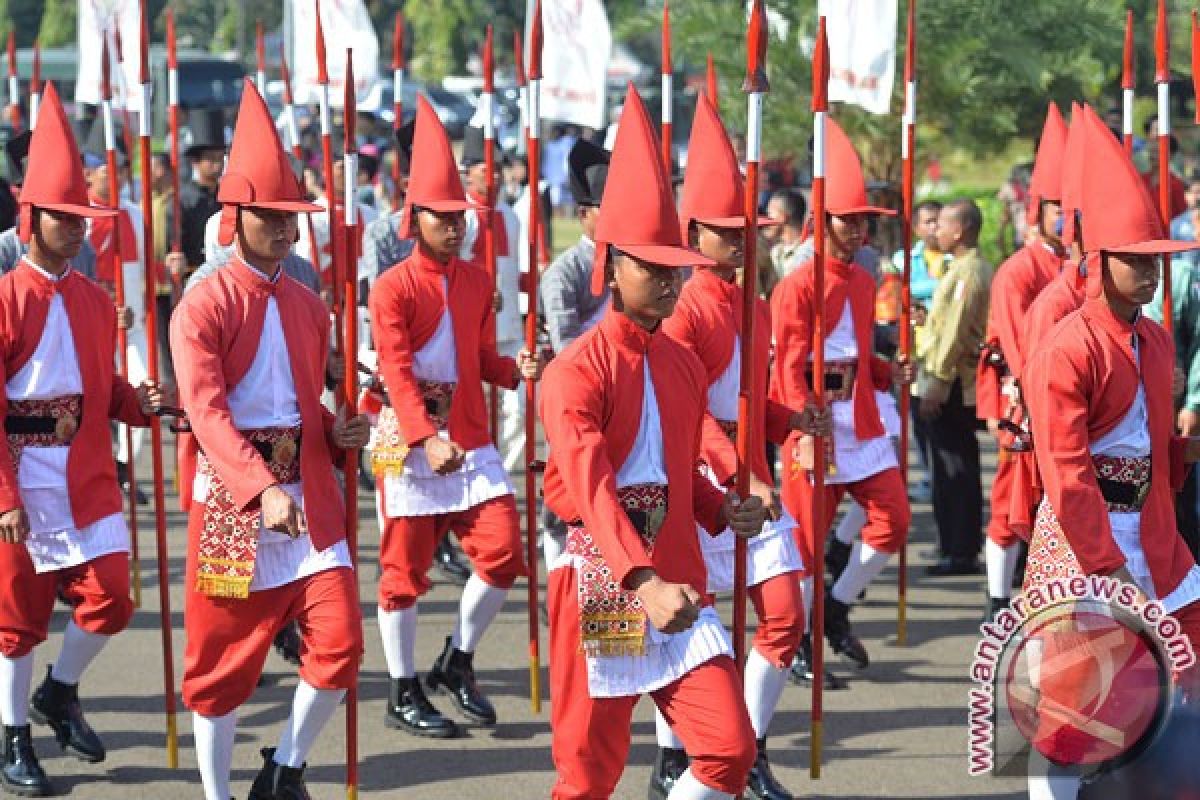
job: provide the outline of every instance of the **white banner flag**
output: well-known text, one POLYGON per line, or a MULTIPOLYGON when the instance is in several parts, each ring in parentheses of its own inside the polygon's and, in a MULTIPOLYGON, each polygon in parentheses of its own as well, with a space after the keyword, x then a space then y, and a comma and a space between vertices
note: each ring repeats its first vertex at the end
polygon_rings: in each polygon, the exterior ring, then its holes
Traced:
POLYGON ((141 98, 139 52, 140 44, 140 17, 138 0, 79 0, 77 23, 78 67, 74 102, 98 105, 101 101, 103 40, 107 33, 113 106, 137 112, 141 109, 141 98), (116 42, 116 33, 119 29, 122 44, 123 68, 118 68, 116 42))
MULTIPOLYGON (((330 80, 330 106, 341 108, 343 103, 346 48, 352 48, 356 99, 363 101, 378 77, 379 43, 364 0, 321 0, 321 17, 327 56, 327 69, 330 80)), ((316 48, 316 0, 286 0, 290 8, 292 31, 291 75, 295 99, 298 104, 317 104, 319 100, 316 48)))
POLYGON ((830 63, 829 100, 856 104, 874 114, 889 114, 895 73, 898 10, 897 0, 818 0, 818 13, 825 16, 830 63))
POLYGON ((541 116, 545 119, 560 121, 600 130, 606 126, 605 107, 606 74, 612 48, 611 30, 602 0, 543 0, 544 47, 542 61, 541 116))

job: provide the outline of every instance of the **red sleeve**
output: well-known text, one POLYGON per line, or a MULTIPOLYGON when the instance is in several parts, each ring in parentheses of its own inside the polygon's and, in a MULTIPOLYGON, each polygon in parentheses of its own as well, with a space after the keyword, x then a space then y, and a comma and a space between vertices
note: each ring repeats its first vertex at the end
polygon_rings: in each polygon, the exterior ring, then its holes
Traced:
POLYGON ((1055 512, 1068 542, 1085 573, 1107 575, 1123 566, 1125 559, 1113 538, 1106 504, 1096 480, 1089 450, 1088 411, 1092 386, 1086 365, 1076 364, 1066 344, 1043 349, 1027 365, 1025 396, 1029 406, 1036 457, 1047 500, 1055 512))
MULTIPOLYGON (((110 419, 119 421, 134 427, 149 427, 149 417, 143 413, 135 389, 114 367, 108 413, 110 419)), ((115 354, 117 350, 117 335, 115 311, 111 305, 106 303, 105 307, 111 345, 110 352, 115 354)))
POLYGON ((776 349, 775 396, 782 404, 794 409, 805 409, 811 393, 806 377, 812 345, 812 299, 810 287, 800 283, 798 273, 779 284, 772 296, 772 331, 776 349))
POLYGON ((719 483, 725 484, 736 475, 738 467, 738 459, 736 447, 714 417, 706 412, 703 418, 699 450, 701 459, 711 468, 719 483))
MULTIPOLYGON (((693 483, 693 504, 695 520, 712 536, 720 535, 727 526, 723 511, 725 499, 725 494, 711 482, 707 476, 702 473, 698 463, 692 473, 693 483)), ((703 415, 700 430, 696 432, 695 452, 701 453, 706 434, 705 425, 711 421, 715 426, 715 420, 707 412, 703 415)), ((698 377, 703 379, 703 371, 698 369, 698 377)), ((728 437, 721 432, 722 437, 728 443, 728 437)))
POLYGON ((1170 479, 1170 485, 1173 491, 1177 493, 1181 491, 1191 469, 1192 465, 1186 462, 1186 449, 1189 438, 1175 435, 1171 437, 1169 449, 1170 479))
MULTIPOLYGON (((484 286, 484 314, 481 324, 479 355, 480 359, 480 376, 483 381, 506 389, 516 389, 520 382, 516 367, 516 363, 513 358, 502 356, 496 350, 496 329, 495 308, 490 291, 484 286)), ((508 298, 505 302, 515 302, 515 298, 508 298)))
POLYGON ((412 447, 437 434, 437 428, 429 418, 423 398, 412 370, 413 361, 410 343, 408 317, 410 299, 401 292, 397 280, 388 280, 396 274, 390 273, 379 280, 370 293, 368 302, 372 336, 378 355, 379 370, 387 390, 390 403, 397 416, 400 429, 408 445, 412 447))
POLYGON ((766 401, 765 412, 765 435, 767 441, 777 444, 783 444, 791 432, 791 421, 794 412, 791 408, 768 397, 766 401))
POLYGON ((559 468, 558 473, 585 527, 593 537, 605 561, 613 571, 613 578, 623 585, 632 571, 653 566, 640 536, 630 521, 617 497, 615 471, 609 459, 602 428, 604 417, 601 397, 594 377, 572 366, 555 363, 548 369, 541 398, 543 424, 548 445, 559 468))
POLYGON ((250 507, 264 490, 277 483, 260 454, 235 427, 227 401, 223 367, 225 354, 221 345, 221 318, 207 305, 208 295, 195 291, 185 297, 172 316, 171 343, 181 403, 186 412, 195 438, 208 461, 224 479, 236 504, 243 509, 250 507))
POLYGON ((893 375, 891 362, 873 354, 870 362, 872 386, 876 391, 887 392, 891 390, 893 385, 893 375))
MULTIPOLYGON (((9 447, 0 447, 0 513, 24 506, 20 494, 16 468, 9 447)), ((2 424, 7 415, 8 404, 6 387, 8 376, 5 373, 4 380, 0 381, 0 424, 2 424)), ((3 345, 3 355, 7 365, 9 352, 13 345, 10 331, 2 331, 0 335, 0 341, 3 345)), ((12 319, 6 313, 5 319, 12 319)))

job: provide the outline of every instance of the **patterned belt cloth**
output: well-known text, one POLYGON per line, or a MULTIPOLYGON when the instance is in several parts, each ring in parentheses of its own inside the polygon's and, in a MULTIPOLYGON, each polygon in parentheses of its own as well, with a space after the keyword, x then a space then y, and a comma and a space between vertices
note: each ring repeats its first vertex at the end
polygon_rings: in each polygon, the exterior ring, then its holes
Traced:
MULTIPOLYGON (((200 534, 196 580, 196 590, 211 597, 247 598, 255 568, 261 512, 256 503, 251 510, 239 508, 225 482, 201 451, 197 463, 197 471, 209 481, 204 505, 203 529, 200 534)), ((263 457, 273 477, 280 486, 300 482, 300 452, 301 428, 297 427, 253 429, 240 431, 263 457)))
MULTIPOLYGON (((848 401, 852 399, 856 373, 857 361, 837 361, 824 364, 824 385, 826 402, 839 402, 848 401)), ((806 367, 806 379, 809 385, 813 387, 813 373, 812 366, 806 367)))
POLYGON ((1137 513, 1141 511, 1151 487, 1151 457, 1119 457, 1093 456, 1092 461, 1101 492, 1105 499, 1110 513, 1137 513))
POLYGON ((446 430, 456 383, 428 381, 420 380, 418 385, 424 401, 426 411, 438 430, 446 430))
MULTIPOLYGON (((581 561, 577 569, 577 585, 580 620, 581 646, 586 656, 594 657, 644 654, 647 618, 640 600, 634 591, 625 588, 617 582, 590 533, 577 522, 568 525, 567 552, 581 561)), ((642 484, 618 489, 617 495, 629 518, 642 539, 647 555, 652 555, 656 538, 667 514, 667 486, 659 484, 642 484)))
POLYGON ((82 394, 74 394, 45 399, 9 400, 4 423, 8 446, 14 465, 19 467, 20 454, 25 447, 48 447, 69 446, 80 425, 82 410, 82 394))
POLYGON ((735 420, 722 420, 718 419, 717 422, 720 428, 735 445, 737 444, 738 426, 738 422, 735 420))

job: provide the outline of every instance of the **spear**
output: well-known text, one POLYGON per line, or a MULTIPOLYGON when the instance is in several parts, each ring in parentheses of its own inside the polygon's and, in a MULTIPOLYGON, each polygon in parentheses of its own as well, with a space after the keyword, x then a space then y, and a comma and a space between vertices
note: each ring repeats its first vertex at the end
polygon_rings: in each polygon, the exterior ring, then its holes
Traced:
MULTIPOLYGON (((527 75, 528 79, 527 153, 529 168, 529 201, 528 246, 529 257, 528 308, 526 320, 526 350, 535 356, 538 352, 538 312, 540 199, 538 190, 539 160, 541 62, 543 34, 541 0, 537 0, 534 8, 527 75)), ((540 651, 538 609, 537 493, 536 458, 536 382, 526 380, 526 437, 525 441, 526 475, 526 516, 528 577, 528 608, 529 658, 531 707, 534 713, 541 712, 540 681, 540 651)))
MULTIPOLYGON (((105 140, 107 173, 110 205, 119 211, 119 179, 111 100, 111 73, 106 38, 102 45, 101 113, 105 140)), ((140 558, 137 513, 137 491, 131 429, 125 425, 126 465, 129 488, 131 553, 132 586, 135 605, 140 608, 141 602, 140 558)), ((123 267, 119 250, 119 221, 114 218, 111 245, 111 258, 116 306, 121 309, 126 308, 123 267)), ((127 331, 118 325, 117 338, 119 372, 122 378, 127 378, 127 331)))
MULTIPOLYGON (((343 125, 344 139, 343 159, 344 173, 344 224, 341 229, 344 265, 342 297, 344 301, 342 350, 344 359, 343 392, 343 407, 348 418, 354 415, 354 400, 358 395, 357 370, 357 271, 352 267, 358 260, 358 244, 356 188, 358 165, 355 131, 356 100, 351 48, 347 48, 344 81, 343 125)), ((355 685, 346 694, 346 800, 356 800, 358 791, 358 692, 355 685)), ((353 565, 357 570, 358 516, 358 484, 353 478, 357 471, 358 451, 352 449, 345 451, 344 490, 347 540, 353 565)), ((332 185, 328 194, 332 207, 332 185)))
MULTIPOLYGON (((1156 30, 1156 80, 1158 92, 1158 99, 1159 207, 1164 229, 1169 230, 1171 221, 1170 122, 1170 91, 1169 36, 1166 0, 1159 0, 1156 30)), ((1162 306, 1164 326, 1168 333, 1173 332, 1173 313, 1170 266, 1170 256, 1163 256, 1162 306)))
MULTIPOLYGON (((813 62, 812 110, 814 114, 812 202, 813 206, 814 256, 813 345, 812 349, 814 384, 812 395, 818 409, 824 410, 825 400, 823 388, 825 323, 824 312, 825 229, 826 225, 825 197, 826 193, 825 159, 826 121, 828 102, 829 59, 825 16, 820 16, 813 62)), ((814 536, 813 564, 809 566, 814 580, 812 619, 812 721, 810 759, 810 774, 813 779, 820 778, 823 724, 824 625, 823 621, 824 605, 823 535, 814 536)), ((823 437, 817 436, 814 445, 813 487, 811 519, 825 520, 824 503, 825 451, 823 437)))
POLYGON ((10 29, 7 42, 8 76, 9 110, 10 123, 15 131, 19 131, 21 124, 21 110, 20 103, 19 82, 16 59, 16 50, 15 29, 10 29))
POLYGON ((257 20, 255 28, 256 62, 256 75, 255 84, 261 96, 266 97, 266 86, 267 84, 265 50, 263 26, 261 20, 257 20))
MULTIPOLYGON (((280 53, 281 76, 284 87, 284 117, 290 141, 291 152, 298 163, 303 164, 303 151, 300 143, 293 96, 286 54, 281 42, 280 53)), ((316 239, 314 225, 311 214, 304 214, 305 221, 310 245, 310 256, 313 267, 319 274, 321 270, 319 246, 316 239)))
MULTIPOLYGON (((394 20, 392 65, 393 73, 393 131, 398 132, 403 125, 403 91, 405 66, 404 59, 404 17, 398 12, 394 20)), ((398 144, 392 164, 392 174, 394 190, 393 203, 397 211, 403 207, 401 185, 402 179, 399 148, 398 144)))
MULTIPOLYGON (((118 92, 121 98, 122 132, 121 132, 126 152, 131 156, 134 151, 133 142, 133 133, 128 106, 128 88, 126 82, 126 74, 124 66, 123 45, 119 27, 114 25, 113 30, 118 68, 117 75, 117 82, 118 92)), ((131 179, 130 186, 130 199, 133 200, 133 183, 131 179)))
MULTIPOLYGON (((152 127, 151 123, 152 79, 148 64, 149 41, 146 12, 146 0, 139 0, 140 18, 139 78, 141 85, 141 111, 139 115, 139 152, 142 186, 141 198, 143 214, 144 295, 148 370, 150 382, 157 383, 159 379, 157 324, 157 270, 154 266, 153 241, 154 243, 151 149, 152 127)), ((161 422, 158 416, 150 415, 150 427, 160 611, 160 624, 163 650, 164 692, 167 735, 168 766, 174 770, 178 765, 173 653, 170 605, 169 568, 167 553, 167 523, 165 509, 163 449, 161 422)), ((132 468, 132 452, 129 459, 132 468)))
POLYGON ((714 107, 719 107, 719 83, 711 52, 708 52, 706 60, 706 89, 708 96, 714 107))
POLYGON ((669 178, 673 171, 674 161, 672 142, 672 126, 673 70, 671 52, 671 42, 669 0, 664 0, 661 35, 662 39, 661 50, 661 140, 663 159, 669 178))
MULTIPOLYGON (((523 118, 522 122, 526 128, 529 124, 528 103, 528 90, 524 64, 522 36, 520 30, 514 30, 514 58, 515 80, 518 90, 520 112, 523 118)), ((531 185, 536 186, 538 181, 532 172, 529 176, 531 180, 531 185)), ((518 148, 524 148, 525 142, 518 137, 518 148)))
POLYGON ((31 79, 30 84, 30 111, 29 127, 32 131, 36 125, 37 116, 39 111, 41 95, 41 63, 40 42, 35 40, 34 47, 31 79))
MULTIPOLYGON (((175 20, 174 9, 166 8, 166 38, 168 77, 168 126, 169 134, 168 149, 172 172, 172 207, 171 252, 176 253, 182 252, 182 216, 180 190, 181 174, 180 152, 179 91, 175 20)), ((173 276, 174 291, 178 294, 182 289, 179 278, 173 276)))
MULTIPOLYGON (((493 25, 487 25, 482 59, 484 84, 480 102, 483 118, 485 178, 487 187, 486 208, 480 215, 484 240, 485 266, 495 291, 498 287, 495 237, 494 233, 496 188, 495 184, 494 69, 493 25)), ((489 401, 491 431, 494 440, 498 442, 500 434, 498 387, 491 383, 489 401)))
POLYGON ((1133 152, 1134 117, 1134 92, 1135 88, 1134 65, 1135 52, 1134 37, 1134 19, 1132 9, 1127 9, 1123 53, 1122 97, 1123 111, 1123 143, 1126 154, 1131 157, 1133 152))
MULTIPOLYGON (((318 69, 320 126, 325 192, 328 208, 328 240, 331 244, 331 280, 336 330, 342 330, 342 309, 340 300, 341 280, 341 260, 336 243, 340 218, 338 204, 334 189, 332 147, 332 130, 329 91, 329 76, 327 68, 326 47, 320 11, 321 0, 315 0, 316 12, 316 54, 318 69)), ((319 261, 313 265, 321 271, 319 261)), ((353 359, 353 354, 346 354, 347 359, 353 359)))
MULTIPOLYGON (((1200 18, 1197 11, 1193 10, 1191 16, 1191 48, 1192 76, 1194 92, 1194 97, 1200 97, 1200 18)), ((1195 115, 1195 123, 1200 125, 1200 103, 1196 103, 1195 115)))
MULTIPOLYGON (((901 137, 902 147, 902 208, 903 277, 901 290, 900 347, 901 358, 906 364, 911 358, 911 263, 913 203, 914 199, 915 125, 917 84, 916 75, 916 12, 917 0, 909 0, 908 9, 904 74, 905 98, 901 137)), ((897 644, 906 644, 907 598, 907 546, 900 548, 898 555, 897 598, 897 644)), ((907 486, 908 460, 910 391, 907 384, 902 384, 900 394, 901 429, 900 433, 901 473, 907 486)))

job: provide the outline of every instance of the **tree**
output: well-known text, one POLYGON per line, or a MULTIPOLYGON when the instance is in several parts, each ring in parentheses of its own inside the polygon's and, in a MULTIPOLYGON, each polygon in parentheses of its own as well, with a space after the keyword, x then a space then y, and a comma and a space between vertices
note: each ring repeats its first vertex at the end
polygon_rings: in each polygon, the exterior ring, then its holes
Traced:
POLYGON ((75 44, 77 37, 76 22, 77 18, 76 3, 71 0, 46 0, 38 29, 38 38, 42 47, 70 46, 75 44))

